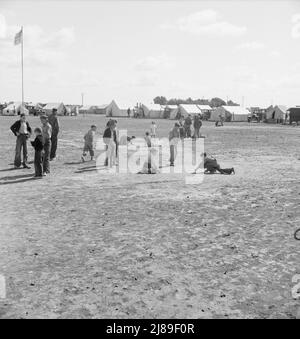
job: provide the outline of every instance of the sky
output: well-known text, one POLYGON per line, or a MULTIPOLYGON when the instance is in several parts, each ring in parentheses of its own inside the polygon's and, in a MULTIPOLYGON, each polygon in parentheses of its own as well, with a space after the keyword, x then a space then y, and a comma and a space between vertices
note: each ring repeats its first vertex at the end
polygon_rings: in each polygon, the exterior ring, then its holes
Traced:
POLYGON ((24 25, 24 75, 25 101, 40 102, 59 102, 81 104, 81 93, 84 93, 84 104, 105 104, 114 99, 122 106, 129 107, 138 102, 151 103, 154 97, 161 95, 170 98, 210 98, 215 97, 228 98, 246 106, 258 106, 265 107, 271 104, 300 105, 300 1, 273 0, 257 1, 208 1, 96 1, 26 1, 0 0, 0 101, 21 101, 21 48, 13 44, 15 35, 24 25))

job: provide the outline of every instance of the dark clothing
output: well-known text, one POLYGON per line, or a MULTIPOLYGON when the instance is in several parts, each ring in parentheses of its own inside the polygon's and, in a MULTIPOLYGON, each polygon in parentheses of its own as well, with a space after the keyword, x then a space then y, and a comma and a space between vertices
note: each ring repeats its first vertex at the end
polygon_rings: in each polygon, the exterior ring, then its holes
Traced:
MULTIPOLYGON (((19 120, 13 124, 10 129, 11 129, 11 130, 16 137, 19 131, 21 127, 21 121, 19 120)), ((27 128, 28 133, 31 134, 32 132, 32 130, 28 122, 26 122, 27 128)))
POLYGON ((103 136, 103 138, 111 138, 112 136, 112 131, 110 127, 109 127, 105 129, 103 136))
POLYGON ((56 158, 56 154, 58 142, 58 136, 52 134, 51 141, 51 145, 50 158, 51 160, 56 158))
POLYGON ((26 165, 28 156, 27 143, 28 138, 27 135, 22 134, 18 136, 17 137, 15 155, 14 166, 16 167, 20 167, 21 165, 22 164, 25 166, 26 165), (21 160, 21 156, 22 150, 23 148, 23 164, 21 160))
POLYGON ((196 116, 195 115, 194 122, 194 138, 200 138, 200 129, 202 125, 202 123, 200 119, 200 117, 196 116))
POLYGON ((35 171, 35 176, 38 177, 42 177, 43 175, 43 155, 42 151, 35 151, 34 163, 35 171))
POLYGON ((51 139, 46 139, 44 142, 44 148, 43 163, 43 167, 44 173, 50 174, 50 159, 51 143, 51 139))
POLYGON ((35 151, 42 151, 44 147, 44 143, 43 138, 40 134, 39 137, 38 135, 32 143, 31 141, 32 146, 34 147, 35 151))
POLYGON ((180 123, 179 131, 180 135, 181 140, 182 139, 185 138, 185 129, 182 123, 180 123))
MULTIPOLYGON (((113 135, 112 131, 110 127, 107 127, 104 132, 103 137, 104 143, 106 144, 105 149, 106 147, 106 153, 107 155, 108 146, 110 140, 107 139, 111 139, 113 135)), ((106 156, 104 163, 104 166, 108 166, 108 157, 106 156)), ((109 126, 109 123, 107 123, 107 126, 109 126)))
POLYGON ((185 133, 185 137, 188 138, 192 137, 191 136, 191 130, 192 120, 189 116, 187 117, 186 118, 184 124, 185 133))
POLYGON ((174 166, 175 160, 176 159, 177 147, 176 145, 170 145, 170 165, 173 166, 174 166))
POLYGON ((204 163, 204 168, 205 168, 207 172, 214 173, 217 171, 222 174, 231 174, 235 171, 234 170, 233 168, 223 169, 221 168, 216 159, 210 158, 205 158, 204 163))
POLYGON ((49 116, 48 121, 52 128, 52 136, 55 135, 57 136, 59 132, 60 128, 58 118, 52 114, 52 115, 49 116))

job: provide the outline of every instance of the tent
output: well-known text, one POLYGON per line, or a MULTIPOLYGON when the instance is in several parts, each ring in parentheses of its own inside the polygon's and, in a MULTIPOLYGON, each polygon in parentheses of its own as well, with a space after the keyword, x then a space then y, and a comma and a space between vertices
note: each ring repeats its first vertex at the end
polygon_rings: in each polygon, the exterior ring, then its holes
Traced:
POLYGON ((105 111, 105 115, 108 117, 116 117, 120 116, 120 110, 115 101, 113 100, 112 102, 104 107, 105 106, 102 106, 102 110, 105 111))
POLYGON ((212 121, 219 121, 221 116, 225 121, 239 122, 242 122, 247 121, 250 114, 251 114, 250 111, 240 106, 221 106, 212 111, 210 119, 212 121))
POLYGON ((114 115, 112 116, 119 117, 128 117, 128 109, 130 109, 130 116, 133 116, 134 112, 134 106, 129 104, 123 104, 117 103, 118 110, 115 109, 113 112, 114 115))
POLYGON ((82 114, 101 114, 101 108, 100 110, 99 106, 87 105, 85 106, 83 106, 79 108, 79 113, 82 114))
POLYGON ((289 121, 290 125, 291 124, 294 122, 299 123, 300 121, 300 106, 296 106, 298 107, 293 107, 288 109, 289 121))
POLYGON ((266 122, 271 123, 281 123, 285 122, 287 115, 287 107, 282 105, 278 105, 274 107, 272 106, 271 106, 267 109, 266 114, 266 122))
POLYGON ((144 112, 145 119, 146 118, 156 119, 163 118, 164 112, 164 111, 161 105, 157 104, 150 104, 146 105, 142 104, 142 109, 144 112))
POLYGON ((45 107, 43 108, 43 112, 47 115, 51 115, 54 108, 55 110, 56 108, 58 116, 59 115, 65 115, 67 112, 65 105, 62 103, 47 103, 45 107))
POLYGON ((29 112, 27 108, 26 108, 24 104, 22 108, 22 102, 15 102, 8 105, 8 106, 3 109, 2 113, 3 115, 12 116, 19 115, 22 113, 26 114, 24 115, 29 115, 29 112))
POLYGON ((173 119, 172 120, 176 119, 179 112, 179 109, 177 105, 168 105, 165 107, 165 111, 168 116, 169 114, 169 119, 173 119))
POLYGON ((194 104, 180 104, 179 107, 179 111, 182 117, 183 115, 184 119, 186 117, 189 115, 194 115, 201 114, 202 116, 202 113, 198 106, 194 104))

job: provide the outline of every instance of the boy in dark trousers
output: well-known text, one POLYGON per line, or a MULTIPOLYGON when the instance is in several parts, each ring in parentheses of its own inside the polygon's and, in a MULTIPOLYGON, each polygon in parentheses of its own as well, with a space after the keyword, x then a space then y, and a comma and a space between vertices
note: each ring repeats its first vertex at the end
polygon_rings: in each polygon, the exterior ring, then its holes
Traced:
POLYGON ((35 150, 34 164, 35 168, 35 177, 38 178, 42 178, 43 176, 43 153, 44 143, 42 134, 42 130, 40 128, 36 128, 34 131, 35 135, 35 140, 32 142, 31 143, 35 150))

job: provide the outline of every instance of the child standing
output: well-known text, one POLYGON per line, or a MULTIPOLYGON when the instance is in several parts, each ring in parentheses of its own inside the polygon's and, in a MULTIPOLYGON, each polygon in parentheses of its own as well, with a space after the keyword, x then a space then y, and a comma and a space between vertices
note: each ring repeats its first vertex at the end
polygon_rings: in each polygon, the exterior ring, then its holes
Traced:
POLYGON ((35 170, 35 177, 38 178, 42 178, 43 176, 43 156, 44 142, 42 134, 42 130, 40 128, 36 128, 34 131, 35 136, 35 140, 31 142, 31 143, 35 150, 34 164, 35 170))
POLYGON ((155 122, 153 121, 152 120, 151 128, 150 132, 151 130, 151 136, 152 138, 156 138, 156 134, 157 126, 155 122))
POLYGON ((85 162, 85 157, 89 151, 91 158, 91 162, 92 160, 93 162, 95 153, 94 154, 95 138, 97 127, 94 125, 92 125, 90 129, 86 134, 84 137, 84 141, 85 141, 82 158, 82 162, 85 162))

